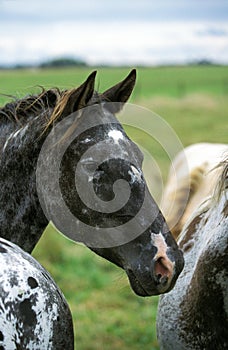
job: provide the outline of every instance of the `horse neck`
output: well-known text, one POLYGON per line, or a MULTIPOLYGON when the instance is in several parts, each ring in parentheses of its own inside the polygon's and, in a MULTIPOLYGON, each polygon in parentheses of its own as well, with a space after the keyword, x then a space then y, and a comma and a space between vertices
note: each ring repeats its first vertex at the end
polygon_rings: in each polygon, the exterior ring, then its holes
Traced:
POLYGON ((190 221, 186 225, 178 241, 180 248, 184 251, 185 260, 187 261, 186 270, 188 265, 189 274, 192 274, 196 265, 196 261, 200 258, 201 254, 206 253, 210 255, 216 260, 219 255, 225 254, 225 250, 227 249, 227 236, 228 214, 227 210, 228 206, 227 197, 228 193, 224 191, 218 199, 211 197, 197 210, 190 221))
POLYGON ((27 252, 31 252, 41 236, 48 222, 40 206, 36 189, 36 164, 43 141, 41 125, 42 125, 40 118, 38 117, 32 119, 28 119, 24 125, 8 122, 2 124, 0 128, 0 145, 1 149, 0 168, 1 166, 0 181, 1 190, 0 195, 0 236, 15 243, 27 252))

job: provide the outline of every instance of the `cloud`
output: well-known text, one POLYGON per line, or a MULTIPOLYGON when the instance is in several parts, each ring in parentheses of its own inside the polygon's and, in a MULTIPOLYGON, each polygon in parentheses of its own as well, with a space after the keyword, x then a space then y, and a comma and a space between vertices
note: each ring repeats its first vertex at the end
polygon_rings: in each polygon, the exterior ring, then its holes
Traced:
POLYGON ((175 62, 182 63, 190 60, 206 58, 215 60, 223 63, 228 61, 228 20, 228 4, 226 0, 211 1, 161 0, 157 2, 149 0, 134 0, 128 1, 116 0, 112 3, 105 0, 90 1, 86 0, 82 1, 66 0, 61 2, 41 0, 33 2, 26 0, 15 1, 9 0, 0 0, 0 64, 11 64, 28 62, 37 63, 46 59, 58 56, 74 56, 82 58, 91 64, 109 63, 118 64, 155 64, 175 62))
MULTIPOLYGON (((228 37, 224 36, 218 37, 214 35, 203 36, 198 33, 206 31, 208 27, 208 23, 195 22, 181 22, 169 23, 158 22, 154 23, 147 21, 130 21, 117 23, 116 21, 106 21, 101 22, 93 21, 76 22, 72 21, 59 21, 55 23, 40 24, 32 27, 28 31, 26 26, 21 25, 16 27, 9 25, 5 26, 0 39, 0 46, 1 52, 0 63, 33 62, 39 62, 45 59, 58 56, 72 56, 84 58, 88 63, 96 65, 102 63, 125 64, 153 64, 177 62, 184 62, 195 59, 207 58, 222 62, 228 62, 228 54, 227 50, 228 42, 228 37)), ((221 31, 228 32, 228 23, 219 23, 215 26, 221 31)))
POLYGON ((198 35, 203 36, 208 36, 223 37, 227 37, 228 35, 228 30, 220 27, 207 27, 209 28, 206 28, 202 31, 200 31, 199 30, 198 35))

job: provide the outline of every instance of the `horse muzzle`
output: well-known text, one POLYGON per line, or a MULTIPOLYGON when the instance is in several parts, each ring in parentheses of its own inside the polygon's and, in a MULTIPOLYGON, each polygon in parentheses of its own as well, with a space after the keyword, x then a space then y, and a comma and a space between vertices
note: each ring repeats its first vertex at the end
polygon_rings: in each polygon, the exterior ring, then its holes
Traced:
POLYGON ((175 252, 175 259, 170 252, 169 256, 166 254, 162 255, 157 253, 152 260, 150 266, 143 266, 140 264, 134 268, 129 268, 125 269, 129 279, 130 284, 133 290, 137 295, 142 296, 150 296, 162 294, 169 292, 174 286, 179 275, 182 270, 184 265, 183 253, 179 250, 175 252))

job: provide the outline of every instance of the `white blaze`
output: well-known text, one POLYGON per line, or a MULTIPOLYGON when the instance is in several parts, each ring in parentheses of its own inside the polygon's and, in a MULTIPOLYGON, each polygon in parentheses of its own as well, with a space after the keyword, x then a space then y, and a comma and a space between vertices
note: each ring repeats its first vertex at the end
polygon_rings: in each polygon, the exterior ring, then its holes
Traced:
POLYGON ((111 130, 110 132, 109 130, 108 136, 113 139, 115 143, 118 143, 120 139, 123 139, 123 135, 121 131, 117 130, 111 130))

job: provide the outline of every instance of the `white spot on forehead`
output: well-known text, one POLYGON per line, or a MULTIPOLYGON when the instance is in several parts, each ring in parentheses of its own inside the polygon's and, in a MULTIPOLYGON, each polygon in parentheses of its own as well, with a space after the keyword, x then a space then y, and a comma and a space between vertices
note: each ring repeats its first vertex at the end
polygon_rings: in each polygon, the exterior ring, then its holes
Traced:
POLYGON ((123 139, 123 133, 119 130, 112 129, 114 130, 109 131, 108 136, 113 139, 115 143, 118 143, 120 139, 123 139))

